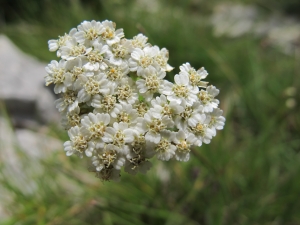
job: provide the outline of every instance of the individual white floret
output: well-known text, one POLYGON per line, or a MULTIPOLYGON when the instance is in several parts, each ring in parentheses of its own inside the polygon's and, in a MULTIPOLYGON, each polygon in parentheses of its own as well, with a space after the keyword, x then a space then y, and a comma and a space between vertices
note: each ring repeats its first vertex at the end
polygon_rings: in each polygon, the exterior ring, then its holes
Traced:
POLYGON ((110 90, 108 84, 109 83, 104 73, 99 73, 99 74, 92 77, 88 77, 81 75, 78 78, 78 79, 75 84, 75 87, 79 87, 82 86, 82 89, 79 90, 78 95, 78 99, 79 103, 88 101, 96 95, 102 93, 100 94, 105 94, 109 93, 110 90))
POLYGON ((147 112, 149 109, 149 107, 147 103, 143 101, 138 101, 134 104, 134 108, 136 109, 139 116, 140 117, 144 117, 145 113, 147 113, 147 112))
POLYGON ((168 81, 163 79, 166 75, 167 74, 163 71, 158 69, 151 66, 147 68, 146 68, 142 74, 142 78, 137 80, 136 83, 137 87, 139 91, 145 98, 148 102, 152 100, 155 93, 166 94, 170 94, 170 93, 166 88, 167 86, 171 86, 172 84, 168 81))
POLYGON ((84 21, 76 28, 78 28, 78 32, 75 35, 77 42, 84 45, 90 45, 92 41, 96 40, 99 36, 105 32, 105 27, 100 23, 102 22, 97 22, 94 20, 90 21, 84 21))
POLYGON ((66 34, 63 36, 59 36, 59 38, 55 40, 49 40, 48 43, 49 50, 52 52, 57 51, 57 57, 61 57, 61 50, 60 48, 65 45, 67 41, 72 39, 76 33, 77 31, 77 29, 76 28, 72 28, 69 33, 70 34, 66 34))
POLYGON ((133 104, 138 101, 138 94, 136 86, 134 81, 130 77, 128 78, 123 78, 118 86, 116 94, 119 102, 125 104, 133 104))
POLYGON ((185 108, 175 102, 169 102, 166 97, 165 95, 159 95, 161 96, 157 97, 151 101, 152 108, 150 109, 152 114, 155 118, 160 118, 160 117, 165 115, 171 118, 173 118, 173 116, 177 115, 183 112, 185 108))
POLYGON ((154 150, 156 153, 157 160, 158 159, 163 161, 167 161, 171 159, 175 154, 176 148, 176 146, 172 144, 172 140, 174 139, 175 132, 171 132, 166 130, 166 131, 161 132, 161 136, 162 136, 159 142, 154 146, 154 150))
POLYGON ((186 63, 180 66, 180 73, 178 74, 184 74, 189 76, 190 84, 193 86, 202 87, 206 87, 208 82, 205 82, 201 80, 206 78, 208 74, 204 67, 203 67, 196 71, 189 63, 186 63))
POLYGON ((222 116, 223 112, 223 111, 218 108, 214 108, 212 112, 207 115, 211 118, 210 119, 209 127, 212 131, 214 137, 216 134, 216 130, 222 130, 225 124, 225 117, 222 116))
POLYGON ((93 113, 89 113, 88 115, 83 117, 81 121, 82 127, 84 128, 82 131, 86 136, 89 139, 99 139, 103 137, 104 135, 104 133, 110 122, 110 115, 106 113, 99 113, 95 114, 93 113))
MULTIPOLYGON (((85 76, 90 77, 94 75, 94 72, 90 71, 88 71, 82 66, 87 62, 82 62, 84 61, 83 58, 75 58, 77 59, 67 61, 65 69, 72 75, 72 79, 73 85, 78 78, 81 75, 85 76)), ((72 89, 76 88, 73 86, 72 89)))
POLYGON ((64 150, 66 151, 66 155, 69 156, 73 154, 75 154, 79 156, 81 159, 83 156, 83 154, 88 147, 88 142, 85 138, 83 134, 81 132, 81 128, 77 127, 79 126, 73 126, 68 132, 69 138, 70 136, 70 141, 66 141, 64 144, 64 150))
POLYGON ((126 78, 126 76, 130 71, 128 65, 128 63, 123 62, 122 64, 118 66, 111 64, 109 64, 107 69, 104 71, 106 75, 109 80, 116 83, 116 84, 120 84, 123 78, 126 78))
POLYGON ((112 116, 113 121, 120 123, 121 122, 127 123, 130 127, 134 127, 136 123, 138 116, 137 110, 132 107, 132 105, 128 104, 121 104, 121 108, 119 112, 114 116, 112 116))
POLYGON ((129 60, 129 66, 131 71, 137 71, 137 75, 140 76, 142 76, 144 72, 145 69, 151 67, 149 66, 159 67, 158 63, 154 60, 154 56, 155 57, 157 52, 155 48, 146 46, 144 49, 140 49, 138 48, 134 49, 132 53, 131 52, 131 57, 129 60))
POLYGON ((189 127, 189 131, 194 134, 197 139, 197 140, 195 143, 196 146, 201 146, 202 144, 202 142, 206 144, 209 144, 212 138, 214 133, 213 132, 209 127, 210 117, 206 116, 205 114, 201 114, 201 115, 199 118, 199 119, 195 125, 196 126, 191 126, 189 127))
POLYGON ((72 60, 78 57, 81 57, 85 55, 91 51, 93 49, 90 47, 87 48, 85 45, 81 44, 78 44, 75 38, 69 39, 71 40, 66 41, 65 45, 60 48, 61 50, 61 58, 67 60, 72 60))
POLYGON ((80 109, 79 106, 76 106, 73 111, 66 110, 62 111, 61 114, 61 122, 62 126, 66 129, 69 129, 74 126, 79 126, 81 119, 80 113, 80 109))
POLYGON ((105 143, 110 143, 116 146, 117 147, 117 151, 123 154, 127 154, 129 150, 128 145, 125 144, 132 142, 134 139, 134 133, 132 129, 128 128, 128 124, 123 122, 117 123, 118 122, 114 122, 113 125, 113 127, 108 127, 106 130, 102 139, 105 143))
POLYGON ((52 83, 55 84, 54 91, 57 94, 62 92, 66 92, 68 87, 72 86, 73 82, 72 81, 72 74, 66 71, 65 69, 66 65, 66 61, 62 60, 61 60, 58 62, 54 60, 51 61, 51 62, 45 69, 47 73, 47 75, 45 77, 46 86, 47 86, 52 83))
POLYGON ((117 103, 117 98, 115 95, 111 94, 108 94, 103 96, 101 95, 95 95, 92 100, 91 105, 96 108, 95 109, 94 112, 98 112, 107 113, 111 115, 109 116, 116 118, 117 116, 120 112, 122 108, 122 107, 120 103, 117 103))
POLYGON ((148 46, 148 47, 152 46, 148 43, 147 44, 148 38, 147 36, 146 38, 146 36, 142 34, 139 34, 135 36, 134 35, 133 39, 130 40, 133 47, 134 48, 138 48, 142 49, 148 46))
POLYGON ((189 78, 186 74, 183 74, 179 75, 175 75, 174 78, 175 84, 170 88, 171 87, 166 87, 166 91, 168 91, 172 93, 170 94, 166 92, 167 98, 169 101, 173 101, 177 103, 178 104, 185 103, 183 104, 191 105, 198 100, 197 95, 198 91, 199 93, 198 87, 194 87, 189 84, 189 78))
POLYGON ((181 104, 182 108, 183 106, 183 111, 176 115, 174 120, 175 122, 176 127, 180 130, 184 130, 186 129, 188 125, 193 126, 195 126, 197 122, 198 122, 200 118, 199 118, 203 113, 203 107, 200 102, 196 102, 191 106, 188 105, 184 103, 181 104))
POLYGON ((112 167, 117 170, 120 170, 123 165, 124 165, 125 161, 125 160, 124 156, 120 155, 117 150, 116 146, 115 146, 111 144, 107 144, 109 145, 105 145, 103 148, 99 148, 95 149, 94 154, 94 155, 92 158, 92 162, 94 166, 95 166, 97 171, 101 171, 104 169, 108 169, 112 167))
POLYGON ((175 156, 176 160, 185 162, 189 160, 190 156, 191 146, 194 146, 192 145, 196 144, 197 140, 194 134, 190 133, 186 133, 182 130, 181 130, 177 132, 173 140, 174 144, 175 142, 176 149, 175 156))
POLYGON ((169 58, 169 53, 167 49, 166 48, 162 48, 161 51, 158 46, 154 46, 153 48, 155 49, 156 53, 154 59, 163 71, 168 71, 168 72, 173 70, 174 68, 167 63, 169 58))
POLYGON ((131 52, 133 51, 133 46, 132 48, 131 42, 126 39, 120 39, 122 40, 118 43, 111 45, 111 51, 107 52, 107 56, 111 64, 119 66, 123 63, 127 63, 127 62, 130 57, 131 52))
POLYGON ((67 90, 67 91, 63 93, 62 98, 60 98, 54 101, 55 105, 59 112, 61 112, 65 110, 70 111, 71 111, 75 110, 76 106, 77 108, 78 106, 77 92, 73 90, 67 90))
POLYGON ((212 112, 214 108, 217 108, 219 103, 219 100, 214 98, 219 94, 219 90, 214 86, 211 85, 206 88, 206 92, 205 90, 201 90, 198 94, 198 98, 202 104, 203 106, 203 111, 206 112, 212 112))
POLYGON ((120 42, 121 38, 125 37, 124 36, 124 34, 123 29, 119 29, 115 30, 116 26, 116 24, 115 23, 111 21, 106 20, 102 22, 103 27, 104 25, 105 30, 101 35, 100 39, 105 42, 110 46, 119 42, 120 42))
POLYGON ((109 52, 109 47, 100 43, 95 42, 93 45, 93 50, 87 52, 84 58, 86 59, 87 63, 85 63, 84 67, 86 70, 93 71, 98 71, 99 69, 104 70, 108 67, 106 61, 105 63, 104 54, 108 52, 109 52))
POLYGON ((154 143, 158 143, 161 139, 161 132, 167 129, 168 128, 172 128, 174 124, 174 122, 167 116, 162 116, 158 118, 156 118, 150 113, 152 112, 147 112, 144 116, 144 118, 138 118, 138 123, 146 134, 145 137, 146 141, 149 141, 154 143))

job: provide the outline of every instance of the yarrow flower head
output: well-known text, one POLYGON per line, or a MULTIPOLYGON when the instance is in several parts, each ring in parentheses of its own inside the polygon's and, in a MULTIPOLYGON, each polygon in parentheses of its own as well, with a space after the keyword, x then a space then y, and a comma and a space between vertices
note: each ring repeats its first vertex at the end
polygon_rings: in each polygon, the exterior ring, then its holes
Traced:
POLYGON ((67 130, 70 140, 64 143, 64 149, 67 156, 76 155, 81 158, 87 157, 91 166, 90 171, 94 171, 97 177, 104 181, 119 180, 122 167, 126 173, 134 175, 139 172, 146 173, 152 166, 150 159, 155 157, 159 160, 166 161, 173 159, 185 162, 189 160, 192 155, 191 148, 210 143, 211 139, 224 127, 225 119, 222 115, 223 111, 218 108, 219 100, 215 98, 219 93, 218 89, 204 81, 208 74, 203 67, 198 70, 194 69, 189 63, 185 63, 180 66, 180 72, 174 76, 174 83, 165 79, 167 74, 174 68, 168 64, 169 54, 167 49, 151 45, 145 35, 139 34, 131 39, 125 39, 123 29, 116 29, 116 23, 106 20, 102 22, 93 21, 83 21, 77 28, 71 29, 69 33, 48 42, 50 51, 55 51, 60 60, 52 60, 46 68, 45 85, 54 84, 54 92, 61 95, 55 102, 56 107, 61 114, 63 127, 67 130))

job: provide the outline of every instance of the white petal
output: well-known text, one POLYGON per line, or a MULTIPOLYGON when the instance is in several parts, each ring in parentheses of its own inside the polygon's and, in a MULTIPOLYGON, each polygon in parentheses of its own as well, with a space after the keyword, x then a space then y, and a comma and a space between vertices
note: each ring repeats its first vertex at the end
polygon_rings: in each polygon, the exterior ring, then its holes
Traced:
POLYGON ((161 138, 161 135, 158 133, 154 133, 150 131, 145 135, 145 139, 149 141, 157 144, 157 142, 158 144, 161 138))

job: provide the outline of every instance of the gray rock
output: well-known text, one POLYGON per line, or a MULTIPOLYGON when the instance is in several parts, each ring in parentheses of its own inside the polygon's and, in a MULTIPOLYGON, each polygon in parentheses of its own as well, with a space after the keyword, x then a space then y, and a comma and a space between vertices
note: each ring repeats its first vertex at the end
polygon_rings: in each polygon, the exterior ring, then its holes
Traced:
POLYGON ((15 132, 17 142, 21 150, 29 157, 33 159, 42 159, 48 157, 52 153, 55 151, 59 150, 63 151, 63 145, 62 141, 59 140, 48 136, 44 134, 38 133, 25 129, 17 129, 15 132))
POLYGON ((42 128, 40 128, 40 132, 36 132, 26 129, 13 129, 12 124, 10 124, 8 119, 0 116, 0 159, 6 159, 6 164, 10 165, 16 169, 18 167, 20 159, 19 160, 20 154, 24 154, 28 158, 32 159, 32 161, 37 161, 48 157, 55 151, 63 149, 63 145, 62 141, 52 137, 47 136, 44 132, 41 132, 42 128))
POLYGON ((0 100, 3 100, 16 126, 23 127, 32 126, 38 122, 48 123, 47 122, 58 121, 59 115, 54 105, 54 97, 48 89, 44 85, 44 76, 46 75, 45 68, 46 64, 42 63, 20 51, 6 36, 0 35, 0 100))

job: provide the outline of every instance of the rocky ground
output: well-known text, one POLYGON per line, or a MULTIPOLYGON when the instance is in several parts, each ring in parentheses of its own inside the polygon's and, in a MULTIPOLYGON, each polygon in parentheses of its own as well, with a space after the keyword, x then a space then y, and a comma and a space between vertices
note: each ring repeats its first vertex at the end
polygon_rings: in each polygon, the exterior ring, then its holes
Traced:
POLYGON ((5 105, 13 121, 15 127, 23 127, 28 128, 40 124, 52 122, 58 120, 58 115, 53 103, 54 99, 54 95, 44 86, 45 64, 40 62, 33 58, 23 53, 5 36, 1 35, 0 38, 0 99, 5 105))
POLYGON ((232 38, 236 38, 244 35, 251 34, 262 40, 262 45, 270 45, 275 47, 287 54, 292 54, 299 53, 300 47, 300 23, 299 19, 291 15, 284 15, 278 12, 275 12, 267 14, 263 13, 261 9, 254 5, 248 4, 240 4, 229 2, 224 2, 216 5, 214 8, 214 12, 211 17, 211 23, 215 36, 226 36, 232 38))
MULTIPOLYGON (((53 103, 55 98, 50 89, 44 86, 45 64, 40 62, 33 58, 21 52, 6 36, 0 35, 0 129, 0 164, 2 164, 3 173, 10 174, 19 174, 18 182, 22 182, 22 168, 19 162, 21 157, 27 157, 33 159, 30 163, 36 163, 34 168, 38 169, 39 159, 43 158, 50 154, 54 151, 62 149, 62 144, 60 140, 45 135, 47 127, 45 125, 51 123, 58 123, 59 119, 59 115, 53 103)), ((0 218, 5 218, 5 213, 0 203, 0 218)), ((25 182, 25 187, 31 189, 29 184, 25 182)))

